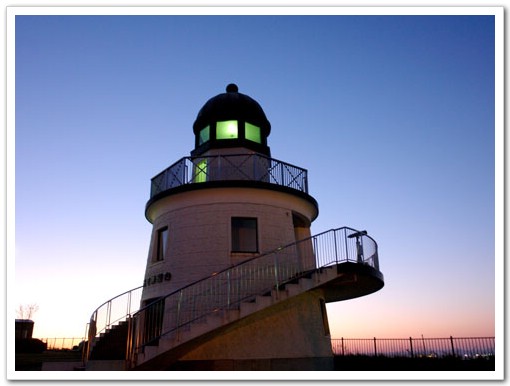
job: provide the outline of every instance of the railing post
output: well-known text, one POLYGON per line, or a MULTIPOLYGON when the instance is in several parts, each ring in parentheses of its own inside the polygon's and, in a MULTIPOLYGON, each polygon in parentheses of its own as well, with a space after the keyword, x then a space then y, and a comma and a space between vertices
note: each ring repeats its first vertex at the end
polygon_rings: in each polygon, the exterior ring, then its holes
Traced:
POLYGON ((231 284, 230 275, 230 271, 231 270, 227 271, 227 309, 231 308, 230 307, 231 295, 231 284))
POLYGON ((376 357, 378 355, 377 352, 376 337, 373 338, 374 344, 374 351, 376 357))
POLYGON ((342 336, 341 340, 342 356, 345 356, 344 342, 344 338, 342 336))
POLYGON ((82 346, 82 361, 83 365, 85 365, 88 358, 88 347, 90 343, 88 339, 88 335, 89 323, 86 323, 84 338, 81 340, 84 342, 82 346))
POLYGON ((346 231, 347 231, 345 227, 344 230, 344 238, 346 253, 346 261, 349 262, 349 256, 348 247, 347 236, 346 231))
POLYGON ((132 291, 128 292, 128 299, 127 303, 126 316, 130 315, 131 309, 130 310, 131 304, 131 295, 132 291))
POLYGON ((219 156, 216 156, 218 161, 217 170, 217 175, 215 180, 220 180, 224 178, 223 174, 222 165, 222 161, 221 163, 223 156, 221 155, 217 155, 219 156))
POLYGON ((278 252, 275 253, 274 268, 275 283, 276 295, 277 300, 279 296, 279 289, 278 270, 278 252))
POLYGON ((131 367, 131 353, 133 341, 132 340, 132 318, 128 316, 127 321, 128 325, 127 326, 127 330, 126 349, 126 353, 125 357, 126 365, 126 369, 132 368, 131 367))
POLYGON ((412 337, 409 337, 410 346, 410 350, 411 358, 414 358, 414 355, 412 341, 412 337))
POLYGON ((454 344, 453 337, 451 336, 450 335, 450 340, 452 352, 453 357, 457 356, 456 355, 455 353, 454 344))
POLYGON ((179 322, 180 317, 181 303, 182 301, 183 291, 182 288, 179 292, 179 295, 177 303, 176 322, 176 340, 179 341, 180 321, 179 322))
POLYGON ((334 234, 334 238, 335 254, 335 262, 338 266, 338 256, 337 241, 337 237, 336 230, 332 233, 334 234))
POLYGON ((312 236, 311 238, 312 242, 312 253, 315 257, 315 259, 319 267, 320 267, 324 264, 323 263, 321 260, 321 256, 318 249, 317 239, 316 236, 312 236))
POLYGON ((108 301, 107 309, 107 313, 106 320, 105 330, 109 327, 110 323, 111 311, 111 301, 112 300, 108 301))

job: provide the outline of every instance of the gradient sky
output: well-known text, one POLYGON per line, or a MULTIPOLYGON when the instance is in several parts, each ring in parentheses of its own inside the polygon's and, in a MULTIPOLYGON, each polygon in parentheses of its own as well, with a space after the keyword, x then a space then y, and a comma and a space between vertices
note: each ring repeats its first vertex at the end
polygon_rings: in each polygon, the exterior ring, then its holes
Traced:
POLYGON ((113 296, 142 284, 152 228, 143 215, 152 177, 194 149, 192 125, 201 106, 232 82, 261 104, 273 128, 268 140, 273 157, 308 169, 310 194, 318 200, 320 215, 312 225, 312 234, 344 226, 366 230, 379 244, 380 267, 385 277, 385 288, 371 296, 327 305, 332 338, 495 336, 495 18, 491 16, 16 16, 15 34, 15 279, 8 293, 10 307, 35 303, 40 307, 34 317, 36 337, 82 337, 93 309, 113 296))

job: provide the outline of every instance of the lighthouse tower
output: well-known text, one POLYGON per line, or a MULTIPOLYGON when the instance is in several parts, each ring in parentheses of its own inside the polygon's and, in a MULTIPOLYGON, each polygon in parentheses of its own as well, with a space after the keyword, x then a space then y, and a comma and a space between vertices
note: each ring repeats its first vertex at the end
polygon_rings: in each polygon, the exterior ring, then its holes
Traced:
MULTIPOLYGON (((142 300, 146 303, 198 280, 266 252, 310 236, 310 224, 318 215, 317 201, 307 193, 306 170, 270 158, 270 149, 267 142, 271 127, 261 106, 253 99, 239 92, 237 85, 229 84, 225 92, 210 99, 201 109, 193 125, 196 146, 191 152, 191 156, 181 159, 153 179, 151 197, 146 206, 146 217, 153 225, 153 229, 145 277, 145 287, 142 300)), ((303 269, 308 265, 314 266, 314 261, 302 261, 303 269)))
POLYGON ((126 360, 119 365, 127 369, 145 370, 333 370, 333 356, 326 304, 370 294, 382 288, 385 282, 380 271, 377 244, 366 232, 346 227, 334 229, 312 236, 309 228, 318 215, 318 202, 308 193, 308 170, 271 157, 268 141, 272 127, 259 103, 239 91, 237 85, 229 84, 224 92, 208 100, 200 110, 193 125, 194 147, 189 156, 181 158, 152 179, 150 197, 146 205, 145 216, 153 226, 143 285, 105 302, 92 314, 89 332, 90 341, 88 357, 97 360, 126 360), (110 316, 122 299, 127 299, 127 315, 119 318, 110 316), (142 292, 139 311, 130 311, 132 301, 140 287, 142 292), (115 343, 115 349, 107 349, 109 341, 115 343))
MULTIPOLYGON (((310 224, 318 216, 318 205, 315 199, 307 193, 306 171, 289 164, 271 159, 268 142, 271 126, 261 106, 252 98, 239 92, 236 84, 228 84, 226 92, 209 99, 199 112, 193 127, 195 146, 190 156, 180 160, 153 180, 152 193, 146 208, 146 217, 153 225, 153 229, 145 277, 142 304, 146 305, 171 292, 247 260, 310 236, 310 224)), ((244 333, 237 332, 231 337, 223 339, 210 350, 204 349, 189 357, 203 359, 226 359, 226 355, 240 359, 263 359, 283 357, 331 356, 330 343, 324 331, 321 310, 317 302, 303 302, 287 307, 279 312, 286 322, 279 323, 268 317, 251 327, 244 333), (310 339, 314 341, 312 349, 303 350, 300 343, 310 339), (319 339, 314 338, 319 330, 319 339), (224 348, 218 351, 219 343, 224 348), (285 348, 284 340, 290 344, 285 348)), ((299 270, 304 271, 316 267, 310 253, 301 258, 299 270)))
MULTIPOLYGON (((199 112, 193 127, 195 138, 195 147, 191 152, 191 156, 181 159, 153 179, 151 197, 146 206, 146 217, 154 225, 144 281, 143 303, 147 304, 160 297, 203 278, 261 254, 310 236, 310 224, 318 216, 318 203, 307 192, 306 170, 270 158, 270 149, 267 142, 271 127, 262 108, 255 100, 239 92, 237 85, 229 84, 225 92, 210 99, 199 112)), ((313 268, 316 262, 302 259, 302 269, 313 268)))

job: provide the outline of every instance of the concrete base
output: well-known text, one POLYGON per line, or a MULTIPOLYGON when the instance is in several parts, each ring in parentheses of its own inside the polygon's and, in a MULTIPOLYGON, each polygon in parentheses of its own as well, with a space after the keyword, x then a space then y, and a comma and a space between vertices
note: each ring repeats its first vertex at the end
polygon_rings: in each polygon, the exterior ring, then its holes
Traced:
POLYGON ((82 368, 83 367, 83 363, 81 361, 77 362, 43 362, 41 367, 41 371, 75 371, 82 368))
POLYGON ((217 333, 210 336, 207 340, 178 359, 180 362, 216 363, 212 366, 220 366, 220 363, 226 363, 231 367, 240 366, 249 368, 261 366, 265 369, 286 368, 296 369, 313 368, 317 366, 317 358, 330 358, 332 363, 333 356, 330 338, 326 330, 320 304, 320 292, 310 291, 263 309, 247 317, 242 319, 217 333))
POLYGON ((86 371, 122 371, 126 370, 126 360, 93 360, 87 362, 86 371))
POLYGON ((176 371, 334 371, 334 361, 332 357, 317 357, 315 358, 288 358, 266 359, 232 360, 227 359, 223 360, 199 360, 179 361, 165 370, 176 371))

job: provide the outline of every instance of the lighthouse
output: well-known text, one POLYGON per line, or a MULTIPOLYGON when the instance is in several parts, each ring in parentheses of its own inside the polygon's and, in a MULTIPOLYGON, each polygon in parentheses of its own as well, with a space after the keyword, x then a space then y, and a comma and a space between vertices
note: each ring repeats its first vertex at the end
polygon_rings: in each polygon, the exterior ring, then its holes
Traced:
MULTIPOLYGON (((125 370, 333 370, 333 356, 326 304, 370 294, 382 288, 385 283, 379 265, 377 242, 364 231, 341 227, 312 236, 311 225, 319 213, 319 205, 309 192, 308 170, 272 157, 268 141, 272 128, 260 104, 249 96, 240 92, 236 84, 229 84, 224 92, 209 99, 199 111, 192 127, 194 147, 187 156, 181 158, 152 178, 150 196, 145 208, 145 217, 153 225, 138 311, 128 311, 122 322, 124 327, 122 350, 115 358, 125 360, 125 370)), ((113 327, 109 321, 103 327, 105 337, 113 327)), ((118 299, 128 296, 130 302, 136 289, 122 294, 118 299)), ((91 319, 95 335, 98 308, 91 319)))
MULTIPOLYGON (((225 92, 208 100, 198 113, 193 128, 195 146, 188 157, 184 157, 152 179, 151 197, 146 206, 146 217, 153 226, 151 242, 144 281, 146 286, 141 300, 146 303, 198 280, 266 252, 310 236, 310 224, 318 216, 318 205, 315 199, 307 193, 307 178, 305 170, 271 158, 268 142, 271 126, 261 106, 252 98, 239 92, 237 85, 229 84, 225 92)), ((302 261, 304 269, 313 262, 302 261)))

